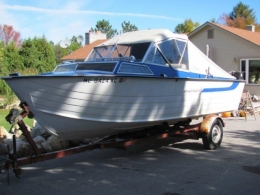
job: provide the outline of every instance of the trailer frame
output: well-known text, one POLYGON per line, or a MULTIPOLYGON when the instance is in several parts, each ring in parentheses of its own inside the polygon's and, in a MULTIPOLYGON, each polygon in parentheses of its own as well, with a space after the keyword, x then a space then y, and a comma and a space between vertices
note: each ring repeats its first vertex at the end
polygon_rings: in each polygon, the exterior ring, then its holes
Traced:
POLYGON ((78 153, 89 151, 96 149, 117 148, 125 148, 132 145, 148 142, 159 139, 165 139, 171 137, 179 137, 187 139, 197 139, 202 138, 204 147, 211 150, 219 148, 222 141, 223 133, 223 128, 225 125, 221 117, 216 114, 211 114, 204 117, 202 122, 191 125, 189 119, 187 123, 183 122, 170 126, 164 122, 161 126, 157 126, 127 133, 107 136, 97 140, 91 143, 62 150, 45 153, 41 153, 22 119, 25 117, 33 118, 33 115, 25 102, 24 102, 19 105, 24 110, 18 116, 14 116, 13 112, 10 111, 9 115, 6 116, 6 120, 10 122, 13 126, 16 122, 18 124, 31 148, 31 154, 26 157, 17 158, 16 151, 16 136, 13 134, 13 153, 11 154, 8 147, 8 153, 4 156, 6 156, 3 169, 0 171, 7 174, 7 181, 9 185, 9 170, 13 169, 16 177, 20 178, 23 172, 20 166, 41 162, 53 159, 60 158, 78 153), (216 141, 215 138, 219 138, 216 141))

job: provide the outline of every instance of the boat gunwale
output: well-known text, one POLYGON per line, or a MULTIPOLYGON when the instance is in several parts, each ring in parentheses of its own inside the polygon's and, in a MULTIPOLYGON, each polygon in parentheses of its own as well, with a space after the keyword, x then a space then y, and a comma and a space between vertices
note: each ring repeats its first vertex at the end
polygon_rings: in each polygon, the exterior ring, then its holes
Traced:
POLYGON ((85 74, 87 75, 30 75, 12 76, 4 76, 0 78, 4 80, 16 79, 20 79, 37 78, 53 78, 76 77, 80 77, 84 78, 89 77, 100 77, 98 78, 105 77, 116 77, 135 78, 145 78, 162 79, 166 79, 181 80, 186 79, 184 80, 195 81, 201 80, 204 81, 212 81, 235 82, 246 82, 245 80, 241 80, 226 78, 218 78, 220 77, 212 78, 200 78, 182 77, 169 77, 150 75, 133 75, 115 74, 108 74, 89 74, 91 75, 85 74))

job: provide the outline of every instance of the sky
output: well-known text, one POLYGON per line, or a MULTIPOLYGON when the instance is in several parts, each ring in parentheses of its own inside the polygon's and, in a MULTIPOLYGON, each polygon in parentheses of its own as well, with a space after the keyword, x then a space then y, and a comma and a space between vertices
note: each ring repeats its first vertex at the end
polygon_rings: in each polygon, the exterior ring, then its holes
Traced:
MULTIPOLYGON (((201 25, 213 19, 218 20, 223 13, 229 14, 241 0, 221 0, 218 1, 206 0, 132 0, 128 1, 124 0, 47 0, 0 0, 0 25, 5 25, 13 26, 15 31, 20 32, 22 39, 32 38, 45 36, 48 41, 52 41, 56 44, 65 39, 80 35, 84 37, 86 32, 95 27, 96 23, 101 20, 108 20, 113 29, 117 29, 118 33, 122 29, 121 25, 124 21, 129 22, 134 25, 140 30, 151 29, 160 29, 165 28, 173 31, 178 24, 182 23, 187 19, 192 19, 193 22, 197 22, 201 25)), ((260 21, 260 5, 259 0, 242 0, 242 3, 249 6, 249 8, 254 10, 258 24, 260 21)))

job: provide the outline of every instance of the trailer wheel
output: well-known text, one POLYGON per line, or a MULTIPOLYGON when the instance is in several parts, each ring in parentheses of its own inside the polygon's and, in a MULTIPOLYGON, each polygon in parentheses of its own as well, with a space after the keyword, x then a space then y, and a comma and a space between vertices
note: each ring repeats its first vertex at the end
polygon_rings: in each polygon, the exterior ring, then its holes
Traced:
POLYGON ((22 173, 23 172, 21 168, 14 168, 13 171, 14 172, 16 177, 19 178, 21 177, 22 173))
POLYGON ((221 121, 217 119, 215 119, 215 120, 212 124, 209 132, 202 137, 204 147, 209 150, 213 150, 219 148, 221 144, 223 136, 223 127, 221 121))

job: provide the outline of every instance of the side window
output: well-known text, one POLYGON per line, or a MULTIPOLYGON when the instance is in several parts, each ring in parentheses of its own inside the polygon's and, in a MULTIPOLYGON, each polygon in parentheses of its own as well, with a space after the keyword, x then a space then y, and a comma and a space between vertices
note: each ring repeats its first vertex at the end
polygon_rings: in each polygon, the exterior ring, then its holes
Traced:
POLYGON ((67 64, 57 65, 57 66, 54 71, 55 72, 63 72, 74 71, 76 69, 77 65, 78 64, 73 63, 75 64, 67 64))
POLYGON ((180 41, 176 40, 177 45, 179 49, 182 54, 182 58, 180 63, 186 65, 188 65, 188 50, 187 46, 188 48, 187 42, 180 41))
POLYGON ((182 57, 181 64, 189 65, 187 64, 189 64, 188 57, 188 51, 187 47, 186 47, 182 57))
POLYGON ((209 39, 213 39, 214 37, 214 29, 208 29, 207 34, 207 38, 209 39))
POLYGON ((153 63, 165 65, 167 63, 161 54, 158 49, 156 49, 154 57, 154 59, 153 63))
POLYGON ((137 65, 133 64, 123 63, 120 67, 118 71, 118 73, 134 74, 152 75, 153 75, 152 71, 146 66, 141 65, 137 65))

